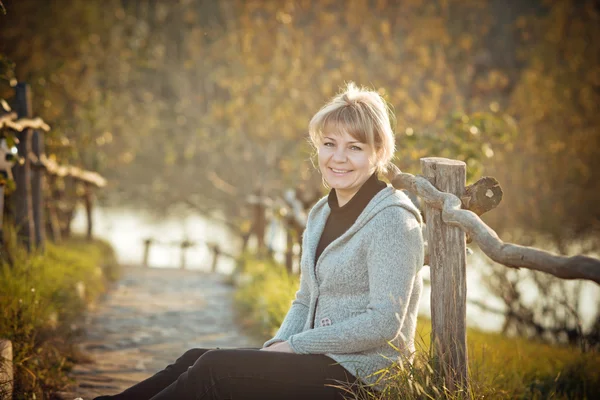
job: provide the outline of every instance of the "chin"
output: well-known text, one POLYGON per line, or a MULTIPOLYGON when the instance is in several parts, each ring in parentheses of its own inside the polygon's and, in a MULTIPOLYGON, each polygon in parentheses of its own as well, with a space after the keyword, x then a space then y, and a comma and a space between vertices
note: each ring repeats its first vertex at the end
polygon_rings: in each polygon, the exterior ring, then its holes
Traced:
POLYGON ((340 184, 344 185, 348 185, 352 184, 353 181, 355 181, 355 176, 354 178, 353 173, 351 173, 346 176, 337 176, 330 172, 329 175, 328 173, 330 179, 329 180, 333 182, 337 182, 340 184))
POLYGON ((342 190, 350 189, 353 185, 352 183, 339 183, 337 184, 333 183, 335 184, 330 184, 331 189, 342 190))

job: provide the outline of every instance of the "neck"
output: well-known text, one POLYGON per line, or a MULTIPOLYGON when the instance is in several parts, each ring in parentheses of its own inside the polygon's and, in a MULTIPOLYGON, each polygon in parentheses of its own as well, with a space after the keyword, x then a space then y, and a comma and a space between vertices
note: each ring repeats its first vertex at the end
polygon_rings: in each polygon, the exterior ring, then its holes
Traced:
POLYGON ((338 200, 338 206, 340 207, 344 207, 344 205, 348 204, 348 203, 360 189, 359 187, 358 190, 350 191, 344 190, 340 190, 336 189, 335 194, 338 200))
POLYGON ((350 201, 358 191, 349 192, 345 191, 341 191, 336 189, 335 194, 337 198, 339 207, 342 207, 350 201))
POLYGON ((338 203, 338 207, 342 207, 350 201, 361 189, 363 187, 369 183, 366 183, 373 180, 377 180, 376 174, 374 178, 375 171, 372 171, 370 176, 360 187, 350 190, 343 189, 339 190, 337 188, 335 192, 337 199, 338 203))

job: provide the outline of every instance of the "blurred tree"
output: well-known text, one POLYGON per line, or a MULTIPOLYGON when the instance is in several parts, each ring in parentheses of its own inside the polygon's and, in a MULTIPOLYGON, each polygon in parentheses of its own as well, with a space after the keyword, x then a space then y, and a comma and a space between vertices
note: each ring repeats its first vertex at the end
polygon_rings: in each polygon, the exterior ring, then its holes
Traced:
POLYGON ((488 291, 502 301, 504 306, 502 310, 489 307, 484 303, 474 303, 484 310, 503 315, 505 319, 502 328, 502 334, 521 336, 548 342, 575 345, 585 350, 597 350, 600 345, 600 309, 590 306, 587 296, 596 288, 594 283, 579 281, 565 281, 546 274, 529 270, 518 271, 504 267, 493 266, 484 281, 488 291), (595 314, 588 318, 582 317, 591 312, 595 314))
POLYGON ((565 0, 548 3, 540 13, 527 16, 519 16, 514 25, 522 40, 517 54, 523 66, 510 94, 507 111, 519 122, 519 136, 499 158, 491 170, 497 175, 507 194, 505 205, 507 212, 493 218, 493 223, 508 230, 527 232, 528 237, 541 236, 550 241, 563 253, 569 252, 569 246, 575 243, 584 246, 573 250, 580 252, 589 251, 600 246, 600 212, 597 205, 600 200, 600 77, 600 41, 593 39, 600 35, 600 12, 595 1, 578 2, 565 0))
POLYGON ((461 159, 469 164, 469 180, 483 173, 496 174, 506 191, 505 204, 485 218, 500 231, 520 230, 546 234, 562 244, 563 238, 581 239, 597 229, 598 217, 589 212, 597 200, 598 121, 597 56, 597 9, 593 3, 502 0, 468 1, 457 0, 433 1, 343 0, 306 1, 181 0, 169 2, 130 0, 99 2, 64 0, 41 4, 33 0, 5 1, 10 17, 2 19, 0 51, 17 64, 16 76, 33 84, 36 112, 54 125, 47 149, 56 156, 104 173, 111 180, 110 201, 163 211, 176 204, 192 204, 204 211, 216 210, 235 224, 245 223, 245 197, 258 191, 273 197, 299 182, 319 182, 308 161, 312 151, 306 140, 306 125, 313 113, 349 79, 382 92, 395 111, 399 167, 417 173, 419 157, 435 155, 461 159))
MULTIPOLYGON (((518 135, 487 169, 501 181, 505 192, 504 211, 488 216, 492 226, 505 232, 507 239, 525 244, 555 249, 564 254, 589 253, 600 248, 600 216, 597 205, 600 200, 600 117, 600 43, 593 39, 600 34, 600 13, 596 2, 557 1, 544 3, 536 13, 518 16, 513 25, 520 38, 516 53, 521 66, 507 98, 507 112, 518 121, 518 135)), ((595 305, 596 314, 588 330, 583 327, 583 309, 590 306, 583 289, 596 289, 592 283, 567 282, 530 271, 507 271, 505 267, 495 266, 487 278, 486 287, 505 303, 505 332, 556 342, 566 342, 598 347, 598 331, 600 310, 595 305)))
MULTIPOLYGON (((54 127, 46 145, 50 156, 103 173, 110 181, 107 200, 112 204, 145 208, 163 214, 182 205, 224 221, 238 233, 246 232, 251 214, 246 202, 249 195, 259 193, 272 197, 281 195, 286 188, 301 186, 318 192, 320 179, 308 161, 313 152, 306 139, 307 124, 313 114, 348 80, 372 87, 384 96, 396 113, 397 162, 401 169, 419 174, 419 157, 440 156, 464 160, 468 165, 469 181, 484 174, 496 175, 505 192, 504 203, 484 218, 505 240, 583 254, 599 247, 600 202, 600 98, 600 28, 598 1, 556 0, 402 0, 176 0, 40 1, 32 0, 3 0, 9 14, 0 19, 0 97, 10 97, 15 79, 31 82, 34 93, 34 110, 54 127)), ((573 307, 576 298, 554 297, 573 307)))

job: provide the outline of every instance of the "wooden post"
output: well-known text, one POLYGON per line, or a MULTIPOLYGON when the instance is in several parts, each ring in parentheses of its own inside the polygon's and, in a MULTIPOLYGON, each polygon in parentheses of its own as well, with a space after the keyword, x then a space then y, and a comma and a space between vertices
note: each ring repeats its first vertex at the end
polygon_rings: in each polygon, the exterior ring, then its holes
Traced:
POLYGON ((77 195, 77 183, 74 177, 70 176, 65 176, 63 180, 64 182, 64 190, 62 193, 62 199, 63 207, 60 218, 61 218, 61 233, 62 237, 70 238, 71 234, 71 223, 73 218, 78 196, 77 195))
MULTIPOLYGON (((19 143, 17 147, 19 156, 24 157, 25 161, 21 166, 18 162, 13 166, 12 171, 16 185, 16 189, 13 195, 15 223, 20 241, 22 242, 29 251, 35 242, 34 231, 34 223, 31 193, 31 164, 29 158, 29 154, 31 151, 31 143, 32 129, 26 129, 18 134, 19 143)), ((32 114, 30 87, 24 83, 18 83, 16 87, 16 111, 19 118, 30 118, 32 114)))
POLYGON ((250 231, 241 234, 241 243, 240 254, 244 254, 246 252, 248 245, 248 243, 252 233, 252 230, 248 230, 250 231))
POLYGON ((93 200, 93 194, 91 184, 85 181, 84 186, 84 203, 86 211, 87 221, 87 240, 92 240, 93 222, 92 214, 93 200))
POLYGON ((60 196, 56 187, 56 181, 57 179, 55 175, 49 174, 48 173, 46 181, 48 190, 49 197, 46 202, 46 209, 48 213, 48 217, 49 231, 51 235, 52 240, 56 243, 61 242, 61 232, 59 218, 57 210, 57 204, 60 200, 60 196))
POLYGON ((191 241, 188 239, 184 239, 181 243, 180 245, 181 249, 181 263, 180 267, 181 269, 185 269, 186 265, 186 252, 188 248, 195 246, 196 243, 191 241))
POLYGON ((261 257, 265 255, 265 247, 266 219, 266 209, 262 195, 262 191, 258 190, 256 194, 256 201, 253 205, 254 222, 253 226, 253 230, 257 240, 257 252, 261 257))
POLYGON ((8 340, 4 339, 0 339, 0 400, 7 400, 12 399, 13 385, 13 367, 12 363, 13 359, 12 353, 12 343, 8 340))
POLYGON ((293 271, 293 260, 294 252, 293 254, 294 241, 293 216, 290 214, 285 218, 286 224, 286 244, 285 263, 287 271, 291 274, 293 271))
POLYGON ((144 249, 142 265, 145 267, 149 267, 149 255, 150 247, 153 242, 153 239, 147 237, 144 241, 144 249))
POLYGON ((220 253, 220 247, 217 245, 219 244, 216 244, 212 246, 213 256, 213 260, 211 268, 211 272, 214 273, 216 272, 218 261, 220 253))
POLYGON ((0 248, 4 243, 3 227, 4 211, 4 204, 5 182, 13 178, 12 173, 12 166, 14 157, 8 148, 5 137, 0 140, 0 180, 1 178, 0 187, 0 248))
POLYGON ((185 240, 183 240, 180 244, 180 269, 182 269, 182 270, 186 268, 186 254, 185 254, 187 247, 186 243, 188 242, 185 240))
POLYGON ((0 245, 1 247, 4 243, 3 223, 4 215, 4 185, 0 185, 0 245))
MULTIPOLYGON (((432 326, 431 343, 436 359, 438 371, 444 378, 446 386, 451 392, 468 389, 466 337, 466 241, 464 232, 458 228, 447 225, 442 221, 442 212, 426 205, 425 214, 427 225, 427 236, 429 251, 429 263, 431 271, 431 314, 432 326)), ((464 193, 466 177, 466 163, 459 161, 441 158, 422 158, 421 165, 423 174, 438 190, 451 193, 460 197, 464 193)))
MULTIPOLYGON (((44 202, 44 193, 43 189, 44 183, 45 171, 43 167, 39 166, 32 169, 32 180, 31 184, 32 194, 32 203, 34 227, 34 234, 36 246, 43 249, 45 240, 45 225, 44 210, 43 206, 44 202)), ((41 155, 44 154, 44 143, 43 135, 40 130, 34 130, 32 138, 32 150, 39 160, 41 159, 41 155)))

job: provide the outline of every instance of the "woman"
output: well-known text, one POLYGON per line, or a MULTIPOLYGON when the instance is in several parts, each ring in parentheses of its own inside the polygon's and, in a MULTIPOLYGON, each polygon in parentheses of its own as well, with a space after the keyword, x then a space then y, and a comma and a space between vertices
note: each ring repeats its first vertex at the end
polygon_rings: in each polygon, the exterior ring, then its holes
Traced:
POLYGON ((423 243, 421 231, 421 216, 406 195, 378 180, 378 173, 384 173, 394 153, 394 139, 385 102, 378 94, 349 84, 345 91, 336 96, 313 117, 309 125, 310 138, 318 153, 318 165, 324 181, 332 190, 310 210, 303 241, 300 287, 278 332, 259 349, 192 349, 163 371, 115 396, 103 396, 97 399, 321 399, 342 398, 343 391, 339 386, 351 387, 359 382, 379 391, 383 386, 376 372, 396 362, 412 359, 418 306, 422 285, 420 270, 423 263, 423 243))

